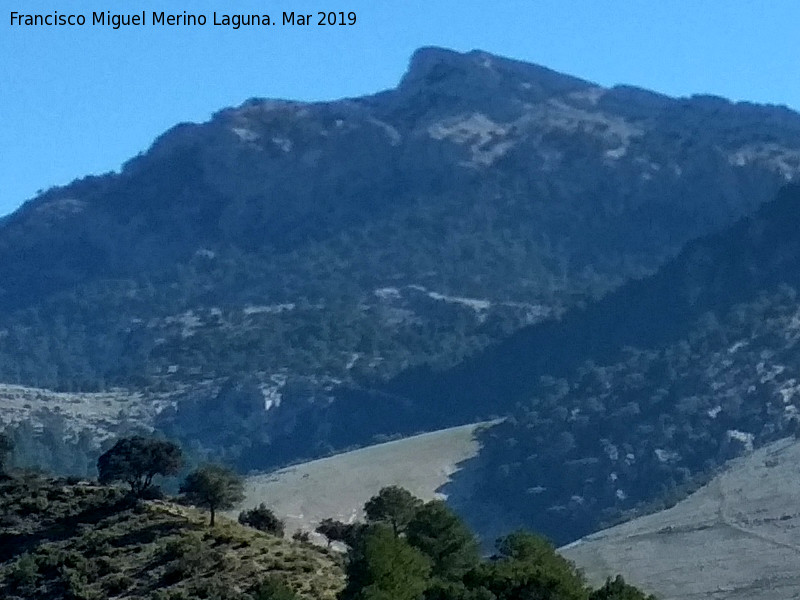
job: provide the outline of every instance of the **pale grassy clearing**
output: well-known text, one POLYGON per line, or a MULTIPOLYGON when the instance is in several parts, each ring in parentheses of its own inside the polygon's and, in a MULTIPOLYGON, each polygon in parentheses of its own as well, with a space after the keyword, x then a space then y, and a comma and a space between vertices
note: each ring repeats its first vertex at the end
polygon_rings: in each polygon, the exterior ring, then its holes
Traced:
POLYGON ((458 464, 476 455, 480 447, 475 435, 476 430, 491 423, 481 423, 447 429, 372 446, 287 468, 268 474, 249 477, 246 483, 246 499, 242 506, 249 507, 264 502, 286 521, 287 534, 299 529, 312 531, 321 520, 328 517, 348 522, 360 518, 362 505, 383 487, 399 484, 426 501, 441 496, 437 492, 458 469, 458 464))

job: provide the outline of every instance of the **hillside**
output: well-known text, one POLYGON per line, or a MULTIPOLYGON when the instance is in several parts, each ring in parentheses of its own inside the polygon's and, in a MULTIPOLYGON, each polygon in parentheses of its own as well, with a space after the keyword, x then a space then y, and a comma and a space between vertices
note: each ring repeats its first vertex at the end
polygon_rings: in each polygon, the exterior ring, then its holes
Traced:
POLYGON ((609 575, 620 571, 630 583, 645 585, 661 599, 708 598, 775 600, 796 597, 800 591, 800 552, 796 532, 800 517, 796 502, 800 493, 797 466, 800 456, 800 444, 790 439, 776 442, 731 463, 730 467, 688 498, 669 509, 598 532, 560 549, 561 553, 585 570, 591 581, 600 582, 609 575))
MULTIPOLYGON (((482 451, 453 478, 480 482, 477 495, 483 502, 497 504, 512 522, 521 521, 564 544, 657 499, 679 498, 715 467, 747 450, 792 432, 798 424, 796 394, 800 371, 796 332, 800 310, 796 291, 800 285, 799 188, 789 187, 773 202, 721 233, 693 242, 653 276, 625 285, 584 310, 571 311, 557 321, 528 328, 453 369, 440 372, 423 370, 407 373, 383 389, 384 396, 374 398, 373 430, 419 427, 420 423, 448 425, 471 416, 511 413, 510 417, 481 435, 482 451), (403 414, 399 425, 390 415, 403 414)), ((352 411, 363 432, 361 414, 352 411)))
POLYGON ((333 599, 344 584, 344 575, 339 559, 324 549, 275 537, 227 520, 210 530, 207 517, 196 510, 161 501, 151 501, 135 506, 128 504, 119 489, 30 476, 0 482, 0 512, 3 528, 0 538, 0 594, 3 598, 40 600, 69 598, 88 600, 116 598, 158 600, 213 598, 220 600, 251 600, 259 583, 269 578, 279 579, 304 598, 311 600, 333 599))
POLYGON ((106 600, 112 598, 159 600, 301 600, 328 600, 450 598, 556 597, 571 600, 597 600, 609 597, 611 589, 631 600, 654 600, 618 578, 595 590, 586 583, 584 576, 549 543, 522 530, 498 542, 496 556, 482 559, 472 534, 454 513, 438 500, 423 502, 402 488, 384 488, 364 506, 368 521, 348 528, 346 555, 299 539, 291 542, 223 518, 213 526, 197 511, 169 501, 135 500, 120 489, 17 472, 0 481, 0 516, 4 528, 0 535, 0 593, 10 600, 106 600), (405 514, 402 534, 394 533, 398 510, 405 514))
MULTIPOLYGON (((523 399, 542 375, 563 376, 588 360, 609 362, 622 356, 626 347, 654 348, 686 339, 701 317, 721 319, 735 306, 753 301, 765 294, 774 294, 781 288, 798 287, 797 265, 800 260, 800 242, 798 238, 800 186, 788 186, 752 216, 740 220, 724 231, 692 241, 673 259, 651 276, 630 282, 583 309, 574 310, 560 318, 525 328, 502 343, 470 358, 454 368, 439 373, 427 368, 407 371, 384 388, 386 392, 413 397, 420 389, 430 397, 458 395, 462 404, 471 407, 478 402, 494 406, 499 398, 523 399)), ((458 406, 448 406, 447 410, 457 410, 458 406)))
MULTIPOLYGON (((82 179, 36 197, 0 223, 0 382, 66 391, 93 392, 119 388, 176 406, 154 426, 250 470, 371 442, 382 428, 346 429, 328 420, 330 401, 342 385, 362 393, 415 366, 450 367, 526 326, 553 319, 655 269, 691 239, 718 230, 757 208, 800 171, 800 116, 785 108, 738 103, 706 96, 674 99, 624 85, 608 89, 552 70, 476 51, 464 54, 429 47, 416 52, 398 87, 367 97, 320 103, 254 99, 218 112, 207 123, 177 125, 116 173, 82 179), (224 423, 230 439, 204 429, 209 411, 224 423), (303 429, 307 420, 321 424, 312 437, 303 429)), ((485 411, 464 400, 459 408, 466 422, 485 411)), ((423 420, 411 432, 439 427, 423 420)), ((356 412, 368 412, 355 393, 356 412)))
POLYGON ((322 519, 331 518, 349 523, 363 518, 362 506, 382 488, 394 485, 402 487, 424 501, 443 496, 440 491, 458 469, 460 463, 474 456, 480 450, 475 436, 480 429, 490 423, 457 427, 384 443, 289 467, 267 474, 247 477, 245 504, 254 506, 266 501, 284 519, 289 532, 299 529, 312 532, 322 519))

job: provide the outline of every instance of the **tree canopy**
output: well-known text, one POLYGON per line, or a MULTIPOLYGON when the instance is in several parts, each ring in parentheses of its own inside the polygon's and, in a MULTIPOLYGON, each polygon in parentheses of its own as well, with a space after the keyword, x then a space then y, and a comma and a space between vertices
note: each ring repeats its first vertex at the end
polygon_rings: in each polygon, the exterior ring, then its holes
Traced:
POLYGON ((182 452, 178 445, 170 441, 136 435, 118 440, 113 447, 99 457, 97 464, 100 483, 106 484, 118 481, 123 481, 129 484, 133 494, 139 497, 152 485, 153 478, 157 475, 172 476, 177 474, 182 464, 182 452))
POLYGON ((552 544, 540 536, 527 532, 519 531, 499 540, 497 545, 498 555, 491 561, 483 563, 466 575, 465 582, 468 588, 485 590, 498 598, 516 599, 535 598, 542 600, 586 600, 588 592, 583 576, 572 563, 558 554, 552 544))
POLYGON ((373 522, 384 522, 390 525, 396 537, 403 533, 418 509, 422 505, 422 501, 414 496, 407 490, 398 486, 389 486, 381 489, 378 494, 370 499, 363 507, 368 521, 373 522))
POLYGON ((432 575, 443 579, 458 580, 479 561, 478 544, 474 536, 464 523, 443 501, 433 500, 419 508, 407 526, 406 534, 409 544, 423 552, 432 562, 432 575))
POLYGON ((244 499, 244 485, 243 478, 228 468, 221 465, 211 464, 200 467, 189 474, 180 488, 180 493, 184 494, 187 499, 194 504, 208 508, 210 512, 210 525, 214 526, 216 511, 220 509, 224 510, 232 508, 244 499))
POLYGON ((343 600, 419 600, 428 586, 431 566, 429 560, 418 550, 409 545, 404 538, 395 536, 391 529, 383 525, 377 525, 369 528, 356 548, 352 549, 347 569, 348 584, 341 596, 343 600))

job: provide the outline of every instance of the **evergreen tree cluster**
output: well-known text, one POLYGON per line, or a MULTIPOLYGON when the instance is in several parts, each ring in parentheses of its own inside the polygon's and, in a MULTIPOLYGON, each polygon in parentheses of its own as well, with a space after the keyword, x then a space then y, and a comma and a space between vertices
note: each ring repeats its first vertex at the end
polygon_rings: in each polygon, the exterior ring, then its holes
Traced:
POLYGON ((339 600, 654 600, 619 576, 609 580, 599 589, 591 589, 575 566, 557 553, 554 546, 543 537, 521 530, 498 540, 496 554, 487 559, 481 557, 477 540, 460 518, 442 501, 435 500, 424 503, 402 488, 392 486, 383 489, 365 504, 366 524, 355 527, 329 520, 323 521, 317 531, 345 542, 349 546, 347 565, 347 584, 339 600))

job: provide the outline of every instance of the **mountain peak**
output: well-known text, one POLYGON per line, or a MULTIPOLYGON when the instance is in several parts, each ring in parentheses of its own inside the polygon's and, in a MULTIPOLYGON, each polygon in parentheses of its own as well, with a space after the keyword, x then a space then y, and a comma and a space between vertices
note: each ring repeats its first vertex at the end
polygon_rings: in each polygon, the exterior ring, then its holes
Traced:
POLYGON ((536 64, 510 59, 477 49, 465 53, 439 47, 423 47, 414 52, 410 60, 409 67, 397 88, 402 91, 416 90, 422 87, 454 87, 461 93, 467 88, 482 88, 484 92, 489 91, 496 93, 499 88, 505 90, 526 90, 526 96, 532 96, 532 100, 541 100, 551 96, 564 94, 595 86, 590 82, 558 72, 536 64))

